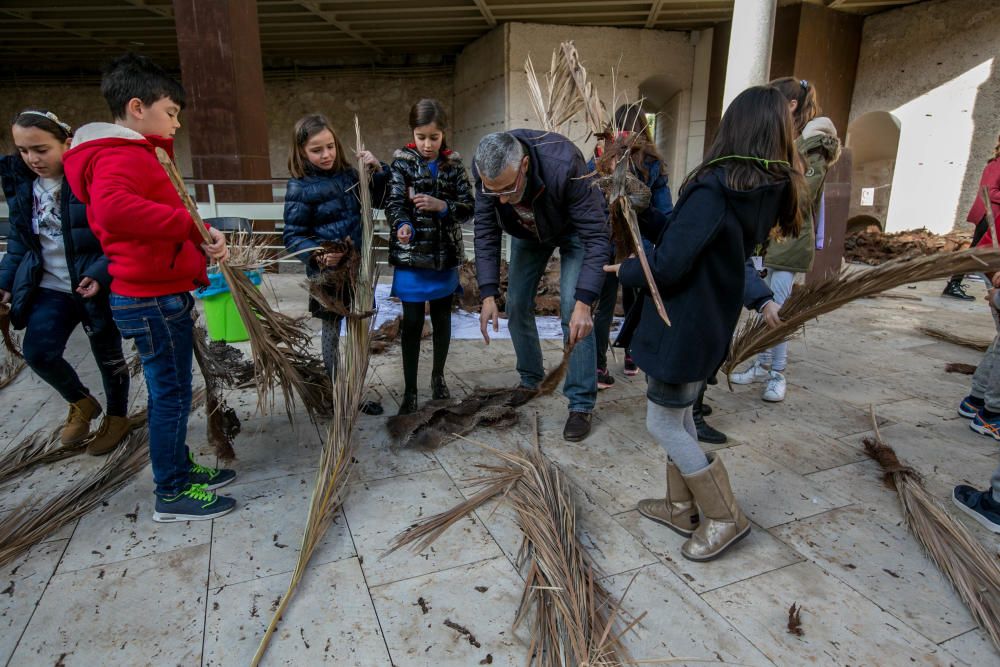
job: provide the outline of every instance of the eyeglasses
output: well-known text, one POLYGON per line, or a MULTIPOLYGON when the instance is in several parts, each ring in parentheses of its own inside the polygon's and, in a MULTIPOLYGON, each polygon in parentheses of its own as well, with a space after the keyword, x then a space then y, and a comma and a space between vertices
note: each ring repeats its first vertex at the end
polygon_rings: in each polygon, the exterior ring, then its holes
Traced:
POLYGON ((481 194, 492 197, 508 196, 516 193, 520 189, 521 181, 525 172, 525 170, 522 165, 518 170, 518 174, 511 189, 503 191, 495 191, 487 190, 484 184, 480 185, 481 194))

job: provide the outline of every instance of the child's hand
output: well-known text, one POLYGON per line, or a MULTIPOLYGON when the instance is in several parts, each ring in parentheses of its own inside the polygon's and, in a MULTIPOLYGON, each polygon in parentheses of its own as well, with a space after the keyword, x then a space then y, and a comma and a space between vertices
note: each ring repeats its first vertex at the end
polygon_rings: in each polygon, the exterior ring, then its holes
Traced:
POLYGON ((765 322, 769 328, 776 328, 782 324, 783 322, 778 315, 781 306, 772 300, 765 304, 761 311, 763 317, 765 322))
POLYGON ((617 276, 619 272, 621 264, 613 264, 609 265, 605 265, 602 270, 607 273, 613 273, 617 276))
POLYGON ((229 255, 229 250, 226 243, 225 237, 222 232, 209 226, 208 231, 212 239, 212 243, 203 243, 202 246, 209 257, 220 262, 226 260, 229 255))
POLYGON ((356 158, 364 161, 364 163, 369 170, 376 170, 380 168, 381 164, 377 157, 369 151, 365 150, 356 154, 356 158))
POLYGON ((410 197, 418 211, 430 212, 441 212, 445 210, 446 204, 444 201, 427 194, 418 194, 410 197))
POLYGON ((401 244, 406 245, 410 242, 412 235, 412 227, 408 224, 402 224, 397 231, 397 239, 401 244))
POLYGON ((344 252, 328 252, 318 256, 317 263, 326 267, 334 267, 338 265, 344 256, 344 252))
POLYGON ((83 297, 83 298, 88 299, 92 298, 98 294, 100 290, 100 283, 89 277, 83 277, 75 291, 83 297))

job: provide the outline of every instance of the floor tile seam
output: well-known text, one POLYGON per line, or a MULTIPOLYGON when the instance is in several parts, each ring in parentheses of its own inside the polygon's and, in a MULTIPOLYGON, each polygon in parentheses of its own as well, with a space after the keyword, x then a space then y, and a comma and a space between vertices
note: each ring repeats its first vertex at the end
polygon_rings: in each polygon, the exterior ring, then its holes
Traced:
POLYGON ((205 594, 200 659, 200 664, 204 667, 205 663, 205 650, 208 627, 207 620, 212 567, 212 559, 214 548, 214 530, 215 518, 210 521, 209 550, 207 570, 205 574, 205 594))
POLYGON ((234 482, 219 490, 222 495, 230 495, 232 490, 250 485, 257 485, 285 478, 306 475, 315 478, 315 474, 320 466, 316 465, 297 472, 288 472, 268 477, 246 481, 240 481, 238 476, 234 482))
MULTIPOLYGON (((397 579, 382 582, 369 586, 369 591, 379 589, 396 584, 427 576, 436 575, 457 569, 470 567, 493 560, 503 559, 509 563, 510 562, 502 548, 497 545, 500 552, 499 554, 477 559, 472 561, 454 564, 440 569, 430 571, 412 575, 397 579)), ((514 567, 515 574, 519 571, 514 567)))
POLYGON ((392 657, 392 652, 388 644, 388 639, 383 626, 378 607, 372 594, 372 588, 369 583, 367 574, 365 571, 363 560, 358 553, 357 545, 350 527, 349 519, 341 504, 340 512, 344 517, 346 532, 350 539, 358 562, 358 566, 373 611, 386 652, 386 656, 389 660, 389 665, 396 665, 392 657))
POLYGON ((53 577, 83 572, 92 569, 117 565, 147 558, 154 558, 163 555, 186 549, 193 549, 209 543, 210 542, 197 542, 199 543, 181 545, 174 548, 156 551, 148 554, 115 560, 109 560, 78 568, 58 572, 54 572, 53 577))
MULTIPOLYGON (((295 568, 294 564, 290 569, 273 572, 260 576, 253 576, 233 581, 217 582, 212 581, 211 570, 209 573, 208 588, 217 592, 228 587, 245 584, 252 582, 266 579, 276 576, 289 575, 293 573, 295 568)), ((358 554, 355 552, 345 554, 341 556, 332 558, 328 560, 322 560, 311 557, 309 561, 310 565, 321 566, 341 562, 353 558, 358 558, 358 554)))
POLYGON ((46 581, 41 593, 38 597, 16 642, 6 663, 6 667, 10 667, 25 635, 37 610, 60 566, 72 539, 75 535, 79 523, 78 519, 70 536, 66 540, 59 558, 54 566, 51 574, 46 581))
POLYGON ((772 529, 783 527, 800 521, 811 520, 829 513, 858 505, 863 505, 860 501, 852 498, 846 503, 810 514, 793 518, 787 521, 769 526, 765 526, 756 521, 753 521, 762 528, 770 533, 772 529))

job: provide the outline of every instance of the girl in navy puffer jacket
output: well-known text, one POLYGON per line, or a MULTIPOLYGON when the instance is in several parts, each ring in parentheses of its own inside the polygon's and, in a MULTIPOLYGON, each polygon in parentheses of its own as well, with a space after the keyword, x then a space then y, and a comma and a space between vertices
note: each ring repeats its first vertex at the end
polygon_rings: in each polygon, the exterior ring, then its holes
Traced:
MULTIPOLYGON (((295 124, 288 165, 292 178, 288 181, 285 199, 283 241, 288 252, 300 252, 297 256, 306 266, 307 274, 312 277, 327 269, 337 267, 345 257, 343 252, 323 252, 323 242, 346 242, 349 238, 355 253, 360 250, 362 241, 361 210, 356 188, 359 182, 358 171, 350 166, 349 158, 327 119, 322 114, 309 114, 295 124)), ((324 363, 329 374, 335 374, 341 316, 325 310, 314 299, 310 299, 309 308, 311 313, 322 320, 322 348, 324 363)), ((369 151, 363 151, 356 157, 363 158, 372 175, 370 183, 373 207, 381 208, 385 195, 388 168, 369 151)))

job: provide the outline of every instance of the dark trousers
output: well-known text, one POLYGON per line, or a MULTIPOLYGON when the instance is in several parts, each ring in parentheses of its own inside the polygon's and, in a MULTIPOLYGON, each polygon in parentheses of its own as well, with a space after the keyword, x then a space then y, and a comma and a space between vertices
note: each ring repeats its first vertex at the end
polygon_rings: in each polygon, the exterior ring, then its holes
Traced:
POLYGON ((614 311, 616 306, 619 281, 617 276, 612 273, 607 273, 597 302, 597 306, 593 317, 597 367, 599 369, 607 369, 607 355, 610 342, 610 330, 613 323, 614 311))
MULTIPOLYGON (((971 244, 972 249, 976 247, 989 228, 988 220, 985 215, 984 217, 980 222, 976 224, 971 244)), ((950 283, 961 283, 964 279, 964 274, 955 274, 949 280, 950 283)))
MULTIPOLYGON (((401 329, 401 348, 403 360, 404 380, 404 392, 416 394, 420 344, 425 320, 425 302, 403 302, 403 319, 401 329)), ((442 375, 449 350, 451 337, 451 316, 453 301, 453 294, 429 302, 432 328, 433 357, 432 376, 442 375)))
MULTIPOLYGON (((67 402, 74 403, 90 394, 74 369, 63 357, 69 337, 85 316, 83 306, 70 294, 39 287, 31 305, 23 345, 24 360, 35 373, 54 388, 67 402)), ((101 374, 107 402, 107 414, 113 416, 126 416, 129 388, 129 376, 123 355, 120 332, 110 321, 103 328, 89 338, 90 346, 101 374)))
POLYGON ((186 433, 192 398, 193 326, 192 314, 193 298, 188 292, 157 297, 130 297, 112 294, 111 299, 112 312, 123 337, 134 340, 142 362, 148 393, 147 409, 151 461, 157 496, 174 497, 186 487, 190 468, 189 453, 186 443, 186 433))

